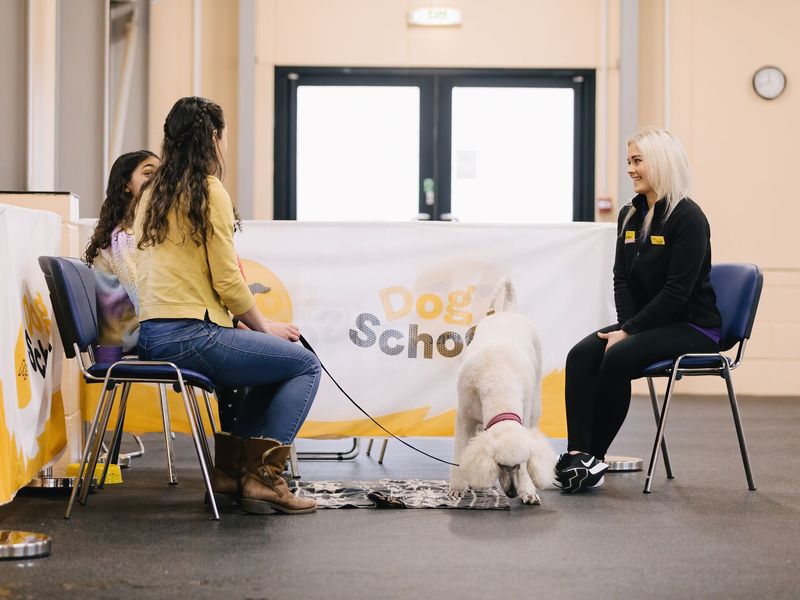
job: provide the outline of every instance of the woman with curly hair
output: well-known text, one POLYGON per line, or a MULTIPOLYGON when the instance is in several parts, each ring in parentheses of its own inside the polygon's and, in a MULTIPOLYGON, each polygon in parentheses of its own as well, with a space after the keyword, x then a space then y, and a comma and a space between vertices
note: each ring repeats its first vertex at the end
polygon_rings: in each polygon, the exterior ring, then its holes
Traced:
POLYGON ((248 388, 230 434, 215 434, 215 464, 211 483, 219 507, 239 503, 246 512, 266 514, 276 511, 295 514, 315 511, 315 501, 292 496, 282 475, 290 447, 311 406, 320 382, 320 367, 315 355, 296 344, 300 331, 292 324, 268 321, 258 309, 239 268, 232 238, 239 222, 232 202, 221 181, 228 138, 222 108, 205 98, 189 97, 178 100, 165 119, 162 163, 137 205, 133 229, 137 240, 136 264, 140 327, 139 354, 142 359, 168 361, 206 375, 217 385, 234 388, 248 388), (250 329, 233 328, 231 314, 250 329))
POLYGON ((134 352, 137 346, 138 330, 136 280, 134 259, 135 243, 131 228, 133 217, 133 203, 144 185, 149 181, 159 164, 159 158, 151 151, 141 150, 120 155, 114 163, 110 172, 106 194, 95 229, 84 254, 84 262, 95 270, 97 287, 99 346, 95 348, 95 359, 99 362, 110 362, 120 357, 123 353, 134 352))

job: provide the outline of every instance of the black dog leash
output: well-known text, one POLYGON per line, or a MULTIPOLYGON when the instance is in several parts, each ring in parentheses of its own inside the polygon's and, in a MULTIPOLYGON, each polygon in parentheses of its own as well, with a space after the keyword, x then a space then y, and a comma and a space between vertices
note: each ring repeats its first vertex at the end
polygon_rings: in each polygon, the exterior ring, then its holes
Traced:
POLYGON ((300 334, 299 341, 304 347, 316 356, 319 361, 322 368, 337 387, 352 404, 382 430, 401 443, 415 451, 435 460, 451 466, 458 466, 457 464, 441 459, 426 452, 414 446, 400 438, 387 429, 379 423, 357 403, 348 395, 326 368, 315 351, 304 337, 300 334))

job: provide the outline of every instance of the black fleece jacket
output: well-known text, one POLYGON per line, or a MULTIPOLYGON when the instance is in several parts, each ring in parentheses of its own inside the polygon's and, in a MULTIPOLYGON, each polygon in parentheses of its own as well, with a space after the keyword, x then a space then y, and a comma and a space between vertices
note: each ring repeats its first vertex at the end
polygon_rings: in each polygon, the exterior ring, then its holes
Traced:
POLYGON ((663 220, 666 204, 664 199, 656 202, 650 230, 643 240, 640 231, 647 208, 646 197, 640 193, 620 211, 613 277, 616 309, 620 328, 630 334, 677 322, 686 322, 705 328, 721 328, 721 318, 716 306, 716 297, 709 278, 711 265, 710 226, 700 207, 688 197, 678 202, 668 220, 663 220), (636 210, 622 232, 622 224, 632 205, 636 210))

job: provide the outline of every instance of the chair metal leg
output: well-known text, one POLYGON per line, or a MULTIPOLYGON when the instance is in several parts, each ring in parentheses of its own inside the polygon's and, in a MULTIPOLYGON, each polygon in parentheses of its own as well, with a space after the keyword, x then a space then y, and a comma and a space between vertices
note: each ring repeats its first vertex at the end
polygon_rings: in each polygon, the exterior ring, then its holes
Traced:
POLYGON ((209 393, 205 390, 202 391, 207 412, 209 420, 213 433, 218 433, 220 429, 215 419, 209 393))
POLYGON ((174 485, 178 483, 175 466, 173 439, 171 428, 170 414, 167 395, 167 389, 165 384, 160 384, 159 389, 162 418, 162 420, 168 465, 169 484, 174 485))
MULTIPOLYGON (((219 520, 220 518, 210 479, 209 467, 205 457, 205 453, 201 444, 200 438, 201 434, 199 430, 203 425, 196 422, 194 411, 192 410, 190 397, 182 378, 179 378, 179 385, 182 398, 189 423, 194 444, 208 496, 209 503, 212 509, 214 520, 219 520)), ((205 432, 202 432, 203 437, 205 432)))
POLYGON ((756 490, 751 469, 748 451, 741 422, 738 405, 733 387, 730 370, 726 361, 724 367, 723 377, 725 380, 726 384, 739 444, 748 485, 748 489, 752 491, 756 490))
POLYGON ((107 398, 106 402, 102 410, 99 423, 94 435, 94 442, 91 456, 83 476, 83 482, 81 492, 79 498, 79 502, 84 505, 86 504, 91 483, 98 461, 104 435, 107 429, 109 419, 116 395, 117 385, 113 383, 113 388, 107 398))
MULTIPOLYGON (((647 377, 648 384, 652 406, 656 423, 658 425, 660 418, 660 414, 658 406, 658 399, 653 382, 651 377, 647 377)), ((674 478, 668 453, 666 438, 664 437, 661 444, 661 449, 665 468, 668 480, 674 478)))
POLYGON ((209 468, 213 468, 213 461, 206 433, 201 416, 200 410, 195 391, 193 387, 189 386, 187 388, 191 401, 192 407, 200 435, 200 440, 207 464, 209 468))
POLYGON ((138 435, 132 434, 132 436, 137 445, 138 450, 131 452, 125 453, 125 455, 132 459, 140 457, 144 455, 146 451, 144 445, 142 438, 138 435))
POLYGON ((69 519, 76 498, 81 487, 82 477, 94 440, 93 434, 96 430, 101 412, 102 407, 109 390, 104 386, 96 407, 95 413, 90 426, 88 429, 84 428, 85 442, 81 460, 78 467, 78 471, 75 480, 70 496, 67 509, 64 518, 69 519))
POLYGON ((298 452, 298 458, 301 460, 335 460, 342 461, 355 459, 358 455, 360 451, 360 438, 354 436, 351 448, 343 452, 330 451, 318 452, 298 452))
POLYGON ((110 464, 114 458, 114 455, 118 450, 121 440, 127 404, 128 395, 132 384, 127 382, 122 385, 122 394, 118 411, 118 415, 113 438, 110 446, 110 450, 107 454, 105 460, 102 474, 97 487, 101 490, 104 486, 110 464))
POLYGON ((656 438, 653 448, 647 474, 643 493, 650 493, 652 479, 655 469, 657 463, 659 447, 663 439, 665 426, 670 402, 678 370, 674 369, 669 379, 666 390, 658 426, 656 438))
POLYGON ((383 462, 388 443, 388 438, 384 438, 382 445, 380 454, 378 462, 378 464, 383 464, 383 462))
POLYGON ((370 455, 374 440, 374 438, 370 438, 367 447, 366 452, 366 456, 370 456, 370 455))
POLYGON ((296 446, 292 442, 290 450, 290 465, 292 477, 294 479, 300 479, 299 463, 297 453, 296 446))

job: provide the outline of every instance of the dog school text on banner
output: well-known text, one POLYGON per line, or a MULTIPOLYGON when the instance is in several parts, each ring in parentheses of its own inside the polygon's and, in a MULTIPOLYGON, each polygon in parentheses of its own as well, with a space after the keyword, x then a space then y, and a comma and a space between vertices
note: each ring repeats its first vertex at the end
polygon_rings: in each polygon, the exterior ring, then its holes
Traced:
MULTIPOLYGON (((248 221, 234 239, 259 309, 270 319, 295 322, 333 375, 358 403, 395 434, 409 436, 451 436, 454 430, 457 377, 461 355, 488 306, 491 292, 499 277, 509 274, 517 291, 519 308, 537 324, 541 335, 544 361, 542 432, 553 437, 565 437, 564 394, 564 368, 567 350, 589 332, 613 321, 612 271, 615 229, 612 224, 574 223, 559 225, 474 225, 459 223, 323 223, 248 221)), ((315 438, 386 435, 346 400, 325 375, 319 393, 300 435, 315 438)), ((134 390, 129 398, 125 429, 132 431, 159 431, 161 421, 155 390, 134 390)), ((173 430, 188 431, 180 420, 179 400, 171 394, 173 430)), ((97 390, 85 385, 84 414, 91 414, 97 390)), ((87 220, 81 223, 81 238, 87 240, 95 224, 87 220)))
POLYGON ((61 367, 63 355, 47 288, 37 260, 40 255, 59 255, 61 242, 61 220, 55 213, 26 209, 0 204, 0 264, 4 265, 0 289, 0 428, 0 504, 10 502, 18 490, 35 477, 40 469, 56 461, 66 443, 66 436, 63 403, 60 392, 61 367))

